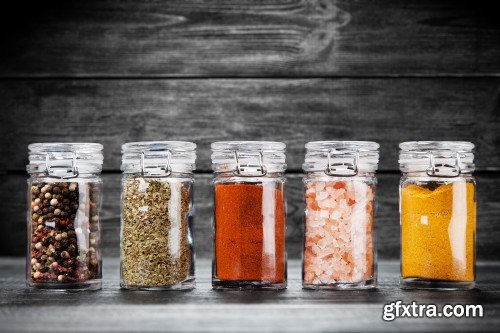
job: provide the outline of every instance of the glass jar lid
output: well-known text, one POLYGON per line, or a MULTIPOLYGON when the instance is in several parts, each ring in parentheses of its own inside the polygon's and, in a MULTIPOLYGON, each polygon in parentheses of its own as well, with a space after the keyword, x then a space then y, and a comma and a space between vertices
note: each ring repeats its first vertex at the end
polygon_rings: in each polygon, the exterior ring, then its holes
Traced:
POLYGON ((169 176, 172 172, 177 173, 191 173, 195 169, 196 151, 196 144, 191 142, 179 141, 149 141, 145 142, 133 142, 122 144, 122 159, 121 170, 125 173, 140 173, 145 176, 159 177, 164 176, 169 176))
POLYGON ((354 176, 361 172, 374 172, 378 169, 379 153, 379 144, 375 142, 365 141, 316 141, 305 144, 306 152, 305 161, 302 168, 306 172, 323 172, 328 175, 335 176, 354 176))
POLYGON ((212 155, 212 167, 215 172, 233 172, 236 176, 251 177, 257 177, 266 175, 267 173, 282 172, 286 171, 285 156, 285 150, 286 146, 283 142, 260 141, 223 141, 211 143, 212 155))
POLYGON ((474 146, 471 142, 453 141, 413 141, 411 142, 404 142, 399 145, 400 149, 399 159, 400 169, 403 172, 426 172, 427 176, 446 177, 454 177, 458 176, 462 173, 472 173, 475 167, 474 162, 474 146))
POLYGON ((102 172, 103 156, 103 145, 96 143, 33 143, 28 146, 29 154, 29 163, 27 166, 27 172, 31 174, 45 174, 51 177, 67 179, 77 177, 81 174, 92 174, 102 172))

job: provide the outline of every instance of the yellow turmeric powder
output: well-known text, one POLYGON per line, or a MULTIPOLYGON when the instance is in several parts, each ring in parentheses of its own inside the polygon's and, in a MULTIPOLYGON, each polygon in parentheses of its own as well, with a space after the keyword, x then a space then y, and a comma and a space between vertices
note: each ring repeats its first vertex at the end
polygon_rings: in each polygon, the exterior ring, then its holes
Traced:
POLYGON ((401 192, 401 268, 403 278, 416 278, 447 281, 475 281, 475 252, 476 208, 475 183, 462 179, 457 181, 445 182, 412 183, 403 185, 401 192))

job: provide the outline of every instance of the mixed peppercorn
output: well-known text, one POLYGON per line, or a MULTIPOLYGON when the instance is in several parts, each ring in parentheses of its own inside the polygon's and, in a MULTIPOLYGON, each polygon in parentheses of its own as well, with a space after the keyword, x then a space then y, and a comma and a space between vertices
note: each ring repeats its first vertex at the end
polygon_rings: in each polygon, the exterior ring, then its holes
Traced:
POLYGON ((51 183, 40 182, 31 185, 31 242, 30 246, 31 258, 31 270, 29 279, 31 283, 57 282, 61 283, 82 282, 101 278, 100 254, 98 253, 99 231, 99 205, 100 183, 57 182, 51 183))

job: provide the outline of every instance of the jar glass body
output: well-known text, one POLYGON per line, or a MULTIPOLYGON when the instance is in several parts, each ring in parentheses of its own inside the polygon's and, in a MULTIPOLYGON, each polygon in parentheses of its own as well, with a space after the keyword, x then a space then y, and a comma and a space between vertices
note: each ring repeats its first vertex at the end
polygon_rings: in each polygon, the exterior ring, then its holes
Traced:
POLYGON ((192 174, 172 172, 170 175, 162 177, 150 177, 140 173, 125 173, 122 178, 121 221, 121 287, 128 289, 153 290, 180 290, 191 289, 195 287, 194 259, 192 225, 192 198, 194 178, 192 174))
POLYGON ((321 172, 307 172, 304 179, 305 201, 305 232, 303 252, 303 268, 302 283, 304 288, 311 289, 350 289, 371 288, 375 287, 377 281, 375 239, 373 223, 374 219, 376 179, 373 173, 359 173, 353 177, 331 176, 321 172))
POLYGON ((476 183, 471 173, 463 173, 455 177, 441 177, 435 176, 429 177, 426 172, 404 173, 400 183, 400 213, 401 235, 401 287, 406 288, 460 289, 470 289, 474 287, 475 282, 475 244, 476 222, 476 183))
POLYGON ((82 290, 86 289, 95 290, 101 288, 102 264, 100 249, 100 216, 102 184, 99 174, 85 174, 81 173, 76 177, 65 179, 39 174, 32 174, 28 181, 28 237, 27 278, 28 286, 43 289, 82 290))
POLYGON ((256 177, 244 177, 236 175, 232 172, 216 173, 214 181, 214 218, 213 222, 214 244, 214 250, 212 277, 212 284, 214 289, 285 289, 287 284, 287 265, 285 244, 286 222, 286 203, 284 191, 285 179, 280 171, 256 177))

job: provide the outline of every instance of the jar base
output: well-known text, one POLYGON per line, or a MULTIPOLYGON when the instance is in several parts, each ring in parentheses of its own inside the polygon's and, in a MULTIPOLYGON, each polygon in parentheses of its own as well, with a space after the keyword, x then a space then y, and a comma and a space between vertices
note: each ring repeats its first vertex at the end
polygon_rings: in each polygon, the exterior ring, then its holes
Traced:
POLYGON ((416 289, 439 290, 472 290, 475 286, 475 281, 452 281, 438 280, 434 280, 419 278, 400 278, 400 287, 403 289, 416 289))
POLYGON ((275 283, 256 281, 230 281, 214 279, 212 281, 212 288, 215 290, 282 290, 287 288, 287 282, 275 283))
POLYGON ((34 282, 28 281, 27 283, 28 287, 34 289, 56 291, 94 291, 102 289, 102 283, 101 279, 94 279, 89 281, 81 282, 34 282))
POLYGON ((134 285, 128 285, 124 283, 120 283, 120 286, 122 289, 136 291, 186 291, 195 289, 195 279, 194 278, 172 285, 156 286, 134 285))
POLYGON ((368 280, 356 282, 343 282, 328 284, 307 284, 303 283, 302 285, 303 289, 316 290, 367 290, 376 288, 377 282, 377 278, 373 278, 368 280))

